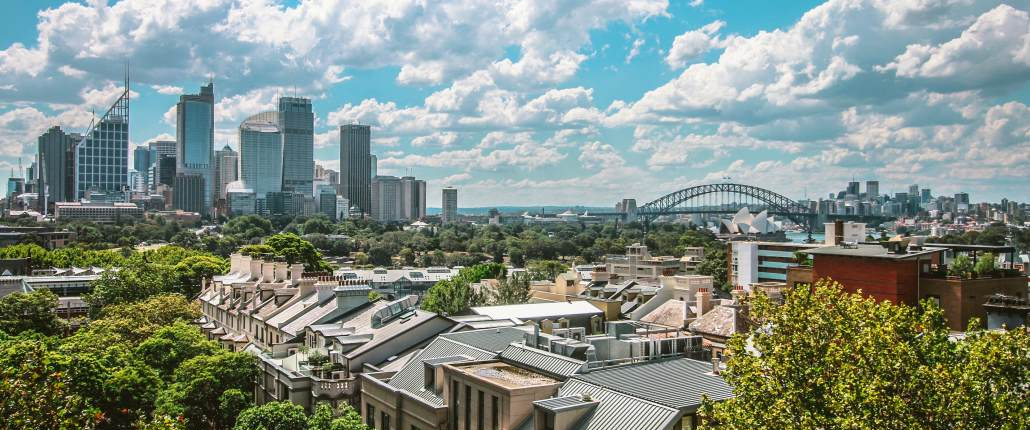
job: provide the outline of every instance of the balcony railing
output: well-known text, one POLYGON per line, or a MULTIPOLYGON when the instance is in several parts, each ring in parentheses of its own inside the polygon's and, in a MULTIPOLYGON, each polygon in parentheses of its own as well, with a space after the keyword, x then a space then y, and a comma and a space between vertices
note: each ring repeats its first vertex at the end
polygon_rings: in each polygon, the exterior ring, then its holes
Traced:
POLYGON ((356 378, 341 380, 333 380, 313 378, 312 390, 312 394, 317 397, 324 398, 338 398, 353 395, 358 384, 356 378))

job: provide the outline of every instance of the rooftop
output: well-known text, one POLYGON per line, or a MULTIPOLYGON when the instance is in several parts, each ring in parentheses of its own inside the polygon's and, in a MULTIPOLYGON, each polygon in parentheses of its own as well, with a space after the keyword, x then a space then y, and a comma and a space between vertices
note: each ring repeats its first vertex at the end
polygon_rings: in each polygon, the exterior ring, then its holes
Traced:
POLYGON ((486 380, 500 386, 511 389, 559 384, 559 381, 535 372, 503 362, 495 361, 494 362, 462 364, 450 366, 463 373, 486 380))
POLYGON ((721 400, 733 397, 732 389, 721 377, 712 373, 712 364, 685 358, 671 360, 648 362, 604 369, 574 376, 570 381, 579 380, 675 409, 695 410, 700 405, 703 394, 714 400, 721 400))
POLYGON ((516 318, 524 320, 534 320, 546 318, 592 315, 601 315, 601 310, 586 301, 570 301, 568 302, 538 303, 513 305, 473 307, 471 312, 481 315, 487 315, 494 319, 501 319, 516 318))
POLYGON ((811 255, 826 255, 843 256, 863 258, 876 258, 896 260, 905 260, 930 255, 944 251, 946 248, 924 247, 908 250, 904 253, 892 253, 886 248, 880 245, 858 244, 849 246, 825 246, 812 249, 803 250, 799 252, 811 255))

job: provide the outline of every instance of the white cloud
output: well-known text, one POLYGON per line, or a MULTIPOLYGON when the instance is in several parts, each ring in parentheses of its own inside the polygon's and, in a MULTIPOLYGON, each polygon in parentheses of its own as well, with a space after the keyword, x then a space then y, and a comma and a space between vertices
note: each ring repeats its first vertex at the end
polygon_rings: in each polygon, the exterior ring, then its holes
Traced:
POLYGON ((583 145, 580 150, 579 161, 586 169, 601 169, 622 167, 625 163, 623 157, 618 153, 614 147, 608 144, 597 141, 593 141, 583 145))
POLYGON ((431 146, 438 147, 451 147, 458 139, 458 134, 451 132, 438 132, 430 135, 419 136, 411 140, 411 145, 415 147, 431 146))
POLYGON ((634 40, 634 41, 629 52, 626 57, 624 61, 628 65, 640 52, 640 48, 644 45, 645 41, 643 38, 638 38, 634 40))
POLYGON ((720 20, 716 20, 698 29, 686 32, 676 37, 673 42, 665 61, 671 68, 676 69, 682 68, 689 62, 695 60, 712 49, 720 46, 721 43, 717 33, 725 26, 725 22, 720 20))
POLYGON ((699 7, 703 5, 704 1, 705 0, 691 0, 688 4, 689 6, 694 7, 699 7))
POLYGON ((156 92, 160 94, 167 95, 180 95, 185 93, 182 87, 167 85, 151 85, 151 88, 156 92))

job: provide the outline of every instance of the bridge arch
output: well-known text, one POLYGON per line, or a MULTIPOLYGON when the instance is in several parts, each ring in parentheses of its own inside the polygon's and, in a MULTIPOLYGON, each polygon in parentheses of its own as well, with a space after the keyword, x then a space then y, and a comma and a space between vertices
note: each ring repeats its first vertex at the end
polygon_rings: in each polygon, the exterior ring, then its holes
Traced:
MULTIPOLYGON (((769 214, 773 215, 782 216, 800 225, 804 226, 807 231, 811 232, 817 222, 817 214, 813 212, 807 207, 800 204, 785 196, 769 190, 749 185, 730 183, 720 183, 695 186, 682 189, 665 195, 637 208, 637 216, 646 222, 651 222, 659 216, 684 212, 676 210, 679 205, 690 200, 709 195, 730 195, 745 196, 765 205, 769 214)), ((697 213, 710 212, 719 212, 715 211, 698 210, 697 213)))

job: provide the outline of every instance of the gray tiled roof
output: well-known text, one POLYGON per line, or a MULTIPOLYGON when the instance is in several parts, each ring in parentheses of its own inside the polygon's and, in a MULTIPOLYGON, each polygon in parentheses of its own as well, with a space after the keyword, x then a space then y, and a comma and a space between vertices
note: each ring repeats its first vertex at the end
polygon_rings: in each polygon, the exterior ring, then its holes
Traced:
POLYGON ((703 394, 714 400, 721 400, 733 397, 732 388, 719 376, 711 373, 712 364, 706 362, 683 358, 678 359, 621 366, 608 369, 596 370, 589 373, 574 376, 572 380, 580 380, 666 406, 687 411, 693 411, 700 405, 703 394))
POLYGON ((670 427, 671 423, 679 417, 681 413, 677 409, 665 406, 576 379, 571 379, 563 385, 559 391, 559 396, 578 396, 586 392, 598 405, 585 414, 572 429, 577 430, 662 430, 670 427))
POLYGON ((571 358, 529 347, 517 343, 509 345, 500 355, 500 358, 505 361, 513 363, 536 370, 549 375, 565 379, 577 373, 583 368, 584 362, 571 358))
POLYGON ((535 405, 554 411, 558 411, 568 409, 581 407, 592 406, 596 404, 596 402, 592 400, 587 401, 583 400, 582 396, 575 395, 573 396, 555 397, 534 402, 535 405))
POLYGON ((425 379, 424 361, 446 357, 465 356, 473 360, 485 360, 495 358, 502 349, 513 342, 523 338, 525 332, 512 328, 503 328, 451 333, 440 335, 415 356, 389 381, 389 385, 413 395, 432 405, 439 406, 443 405, 443 400, 432 391, 424 389, 425 379))
POLYGON ((505 349, 510 343, 523 339, 526 332, 520 329, 512 327, 506 327, 502 328, 464 331, 442 334, 441 336, 452 340, 461 343, 474 346, 478 348, 499 353, 505 349))

